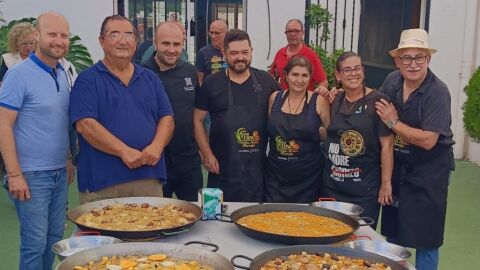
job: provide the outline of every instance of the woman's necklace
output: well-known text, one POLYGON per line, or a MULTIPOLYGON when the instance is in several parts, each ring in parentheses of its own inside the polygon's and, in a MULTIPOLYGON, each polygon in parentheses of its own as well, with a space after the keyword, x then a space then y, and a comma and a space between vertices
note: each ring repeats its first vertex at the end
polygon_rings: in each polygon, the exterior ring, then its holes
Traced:
POLYGON ((345 97, 344 98, 343 102, 345 110, 345 111, 347 114, 350 113, 350 112, 355 106, 358 100, 361 100, 359 99, 355 100, 352 104, 351 102, 350 108, 347 107, 347 101, 345 97))
POLYGON ((287 97, 288 103, 289 113, 292 114, 297 114, 297 113, 305 98, 305 97, 304 95, 298 104, 295 110, 292 112, 291 108, 290 95, 287 97))
POLYGON ((347 106, 347 104, 346 93, 343 99, 343 101, 345 112, 346 113, 348 114, 355 106, 357 102, 365 97, 366 93, 366 89, 364 86, 362 89, 363 94, 362 97, 361 97, 357 99, 352 103, 351 104, 349 109, 347 106))

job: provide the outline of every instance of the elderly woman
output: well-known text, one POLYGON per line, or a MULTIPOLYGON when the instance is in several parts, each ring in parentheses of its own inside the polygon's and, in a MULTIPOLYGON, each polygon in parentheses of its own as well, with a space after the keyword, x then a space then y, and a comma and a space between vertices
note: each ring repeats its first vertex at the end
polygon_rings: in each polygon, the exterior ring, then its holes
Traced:
POLYGON ((344 91, 338 93, 332 104, 330 125, 327 130, 327 138, 325 146, 328 156, 323 177, 324 182, 322 196, 332 197, 339 201, 357 204, 364 208, 364 216, 372 217, 375 221, 372 227, 376 227, 380 209, 380 204, 384 205, 392 203, 392 194, 391 181, 393 165, 393 136, 391 132, 376 113, 375 108, 375 102, 386 96, 382 93, 364 86, 364 72, 360 56, 352 52, 345 52, 337 59, 335 77, 344 91))
POLYGON ((28 57, 30 52, 36 49, 37 41, 35 38, 35 29, 33 25, 27 22, 23 22, 17 24, 12 27, 8 34, 8 48, 9 52, 4 54, 1 56, 0 77, 0 82, 2 81, 5 74, 7 70, 19 62, 28 57))
POLYGON ((265 174, 265 198, 267 202, 307 203, 314 201, 319 197, 322 177, 322 167, 324 160, 320 145, 321 137, 325 138, 326 134, 325 127, 330 123, 330 107, 327 100, 317 94, 307 90, 312 74, 312 67, 308 59, 302 56, 293 56, 288 62, 284 70, 289 90, 273 93, 270 98, 269 105, 269 116, 267 128, 270 148, 265 174))

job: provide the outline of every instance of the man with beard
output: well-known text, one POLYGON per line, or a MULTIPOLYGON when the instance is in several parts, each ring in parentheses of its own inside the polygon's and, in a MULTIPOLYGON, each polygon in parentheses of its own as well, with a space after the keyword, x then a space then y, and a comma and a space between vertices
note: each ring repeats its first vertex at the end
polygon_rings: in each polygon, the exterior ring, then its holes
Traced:
POLYGON ((209 172, 208 186, 223 189, 225 201, 243 201, 258 202, 263 201, 263 166, 265 159, 267 139, 266 126, 269 96, 273 91, 281 89, 277 82, 266 72, 251 68, 252 52, 251 43, 248 35, 245 31, 234 29, 226 33, 223 50, 228 66, 226 70, 207 77, 198 94, 194 116, 195 138, 204 157, 204 165, 209 172), (208 141, 205 128, 202 123, 208 112, 211 116, 212 124, 208 141))
POLYGON ((320 59, 316 52, 311 49, 303 43, 304 33, 304 27, 302 22, 298 19, 292 19, 287 22, 285 29, 285 33, 288 43, 286 47, 280 49, 276 54, 274 60, 270 69, 270 73, 279 81, 283 89, 288 89, 284 71, 284 68, 291 57, 295 55, 301 55, 307 58, 311 62, 312 68, 312 76, 309 85, 307 89, 311 91, 316 87, 325 89, 328 84, 327 77, 320 59))
POLYGON ((390 206, 384 206, 382 210, 382 233, 386 236, 388 241, 408 247, 416 248, 416 269, 421 270, 433 270, 438 268, 439 256, 439 248, 443 243, 447 204, 448 184, 451 171, 454 167, 454 163, 452 147, 454 143, 451 128, 451 97, 447 87, 428 67, 435 49, 429 47, 427 31, 420 29, 409 29, 402 31, 398 47, 390 52, 398 69, 387 76, 380 90, 384 92, 392 102, 382 99, 376 103, 377 113, 388 127, 395 132, 394 147, 394 166, 392 178, 393 195, 398 198, 398 203, 390 206))
POLYGON ((162 184, 166 179, 165 161, 162 152, 170 140, 174 127, 172 108, 161 82, 155 73, 131 62, 136 46, 136 37, 133 25, 127 18, 119 15, 106 17, 102 24, 99 39, 105 55, 103 59, 79 74, 71 93, 70 119, 79 134, 78 183, 80 194, 80 202, 83 203, 104 197, 162 196, 162 184))
POLYGON ((193 131, 193 114, 195 98, 195 89, 197 85, 197 79, 195 67, 181 59, 184 37, 181 28, 174 22, 164 22, 159 24, 156 31, 155 40, 156 53, 143 65, 155 72, 161 80, 164 86, 171 103, 175 117, 175 121, 176 127, 171 141, 165 150, 165 156, 167 172, 167 182, 164 186, 163 190, 166 197, 171 197, 174 192, 178 198, 183 200, 196 201, 198 189, 202 187, 203 179, 197 145, 194 138, 193 131))
POLYGON ((23 62, 10 69, 7 73, 0 90, 0 149, 6 165, 7 174, 5 178, 5 185, 15 205, 20 224, 20 258, 19 269, 51 269, 55 257, 51 249, 52 245, 63 238, 68 187, 66 170, 68 147, 68 126, 69 85, 65 71, 59 61, 69 49, 69 25, 65 17, 57 13, 49 12, 38 16, 35 35, 38 42, 37 50, 23 62))

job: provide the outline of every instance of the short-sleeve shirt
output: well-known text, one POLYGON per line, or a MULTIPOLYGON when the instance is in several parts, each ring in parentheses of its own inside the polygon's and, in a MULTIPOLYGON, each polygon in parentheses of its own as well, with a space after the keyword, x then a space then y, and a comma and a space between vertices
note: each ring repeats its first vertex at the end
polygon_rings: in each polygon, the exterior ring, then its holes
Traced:
POLYGON ((209 44, 200 49, 197 54, 195 66, 198 72, 204 72, 204 78, 211 74, 214 74, 226 68, 226 64, 223 59, 223 55, 221 50, 212 46, 213 45, 209 44))
POLYGON ((454 145, 453 134, 450 128, 451 122, 451 99, 449 91, 446 85, 429 70, 428 71, 426 77, 418 89, 413 92, 405 103, 403 101, 403 85, 404 79, 399 71, 394 71, 388 75, 380 89, 383 92, 391 99, 398 111, 400 120, 413 127, 428 131, 434 132, 440 134, 437 143, 446 146, 454 145), (402 116, 412 109, 417 116, 421 123, 415 124, 409 119, 406 119, 402 116), (417 100, 420 101, 420 106, 409 106, 412 102, 417 100))
POLYGON ((68 113, 70 89, 63 67, 58 63, 55 70, 43 62, 32 52, 26 60, 9 69, 5 76, 0 89, 0 106, 18 112, 13 129, 18 161, 23 172, 32 171, 54 170, 65 167, 69 144, 68 135, 68 113))
MULTIPOLYGON (((327 76, 324 70, 323 66, 319 57, 312 49, 305 45, 303 45, 299 52, 294 55, 300 55, 306 57, 310 62, 312 66, 312 77, 308 86, 308 90, 312 91, 316 85, 323 81, 327 80, 327 76)), ((280 83, 282 88, 286 90, 288 87, 285 76, 284 69, 289 59, 287 55, 287 46, 280 49, 276 54, 273 62, 269 72, 273 75, 280 77, 280 83)))
POLYGON ((143 63, 143 66, 153 71, 158 75, 164 86, 172 106, 175 117, 175 129, 171 141, 164 151, 171 160, 177 160, 176 157, 196 157, 198 154, 198 148, 194 137, 193 128, 193 113, 198 82, 195 67, 191 64, 180 59, 175 67, 164 71, 161 71, 155 61, 155 55, 152 55, 148 61, 143 63))
MULTIPOLYGON (((156 133, 157 125, 162 117, 174 114, 162 84, 158 76, 151 71, 135 64, 133 75, 128 85, 124 85, 121 81, 107 69, 103 62, 99 61, 93 66, 80 73, 72 90, 70 108, 70 119, 72 124, 81 119, 88 118, 93 118, 117 138, 130 147, 141 151, 152 142, 156 133)), ((112 185, 140 179, 151 178, 166 180, 165 161, 163 155, 158 163, 154 166, 146 165, 136 169, 129 169, 120 158, 98 150, 88 143, 80 133, 79 138, 78 175, 78 185, 81 192, 93 192, 112 185)))
MULTIPOLYGON (((216 117, 222 116, 226 113, 228 106, 227 83, 228 77, 226 76, 226 72, 220 72, 208 77, 200 89, 196 101, 196 108, 209 112, 213 122, 216 117)), ((233 101, 235 105, 250 105, 252 100, 256 100, 256 95, 253 90, 254 83, 251 75, 246 81, 239 85, 231 80, 231 86, 233 97, 233 101)), ((271 75, 264 71, 254 69, 255 74, 260 85, 262 85, 262 97, 261 102, 268 110, 268 102, 270 94, 276 91, 282 90, 278 83, 273 79, 271 75)))

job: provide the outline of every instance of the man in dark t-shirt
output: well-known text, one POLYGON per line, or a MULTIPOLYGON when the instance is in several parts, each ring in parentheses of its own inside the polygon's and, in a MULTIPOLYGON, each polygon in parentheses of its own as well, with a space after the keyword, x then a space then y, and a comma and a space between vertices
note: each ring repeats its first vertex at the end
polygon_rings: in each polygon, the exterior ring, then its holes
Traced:
POLYGON ((448 184, 450 173, 454 166, 452 150, 453 141, 451 127, 451 98, 447 86, 431 72, 428 66, 435 50, 428 45, 428 33, 422 29, 409 29, 402 32, 398 48, 390 51, 398 70, 388 75, 381 89, 393 102, 382 101, 376 103, 377 113, 388 127, 395 132, 394 147, 394 168, 392 178, 393 195, 399 199, 393 206, 384 206, 382 213, 382 233, 386 236, 388 241, 416 249, 416 268, 420 270, 429 269, 437 269, 439 258, 439 248, 443 243, 447 204, 448 184))
POLYGON ((228 28, 224 21, 220 20, 214 20, 210 25, 209 34, 212 43, 203 47, 198 51, 195 66, 199 80, 200 84, 202 84, 204 80, 208 75, 213 74, 222 70, 225 68, 225 62, 223 58, 222 50, 225 34, 228 28))
POLYGON ((157 27, 155 38, 155 43, 156 51, 144 65, 156 73, 160 77, 170 101, 175 117, 175 127, 172 139, 165 150, 165 156, 167 172, 167 182, 164 186, 164 196, 171 197, 174 192, 179 199, 190 201, 196 201, 198 189, 202 187, 203 183, 203 178, 200 165, 201 164, 197 145, 194 138, 193 129, 193 114, 195 98, 195 89, 197 85, 197 76, 194 66, 180 59, 182 54, 183 36, 181 29, 173 22, 163 22, 157 27))
POLYGON ((223 189, 225 201, 247 201, 256 202, 263 201, 263 167, 267 142, 266 125, 269 97, 272 92, 281 89, 277 82, 266 72, 250 68, 252 48, 248 34, 241 30, 235 29, 230 31, 225 35, 224 54, 229 68, 207 77, 199 92, 195 105, 194 118, 195 138, 204 157, 205 168, 209 171, 208 186, 223 189), (212 124, 208 141, 203 121, 207 113, 211 114, 212 124))

